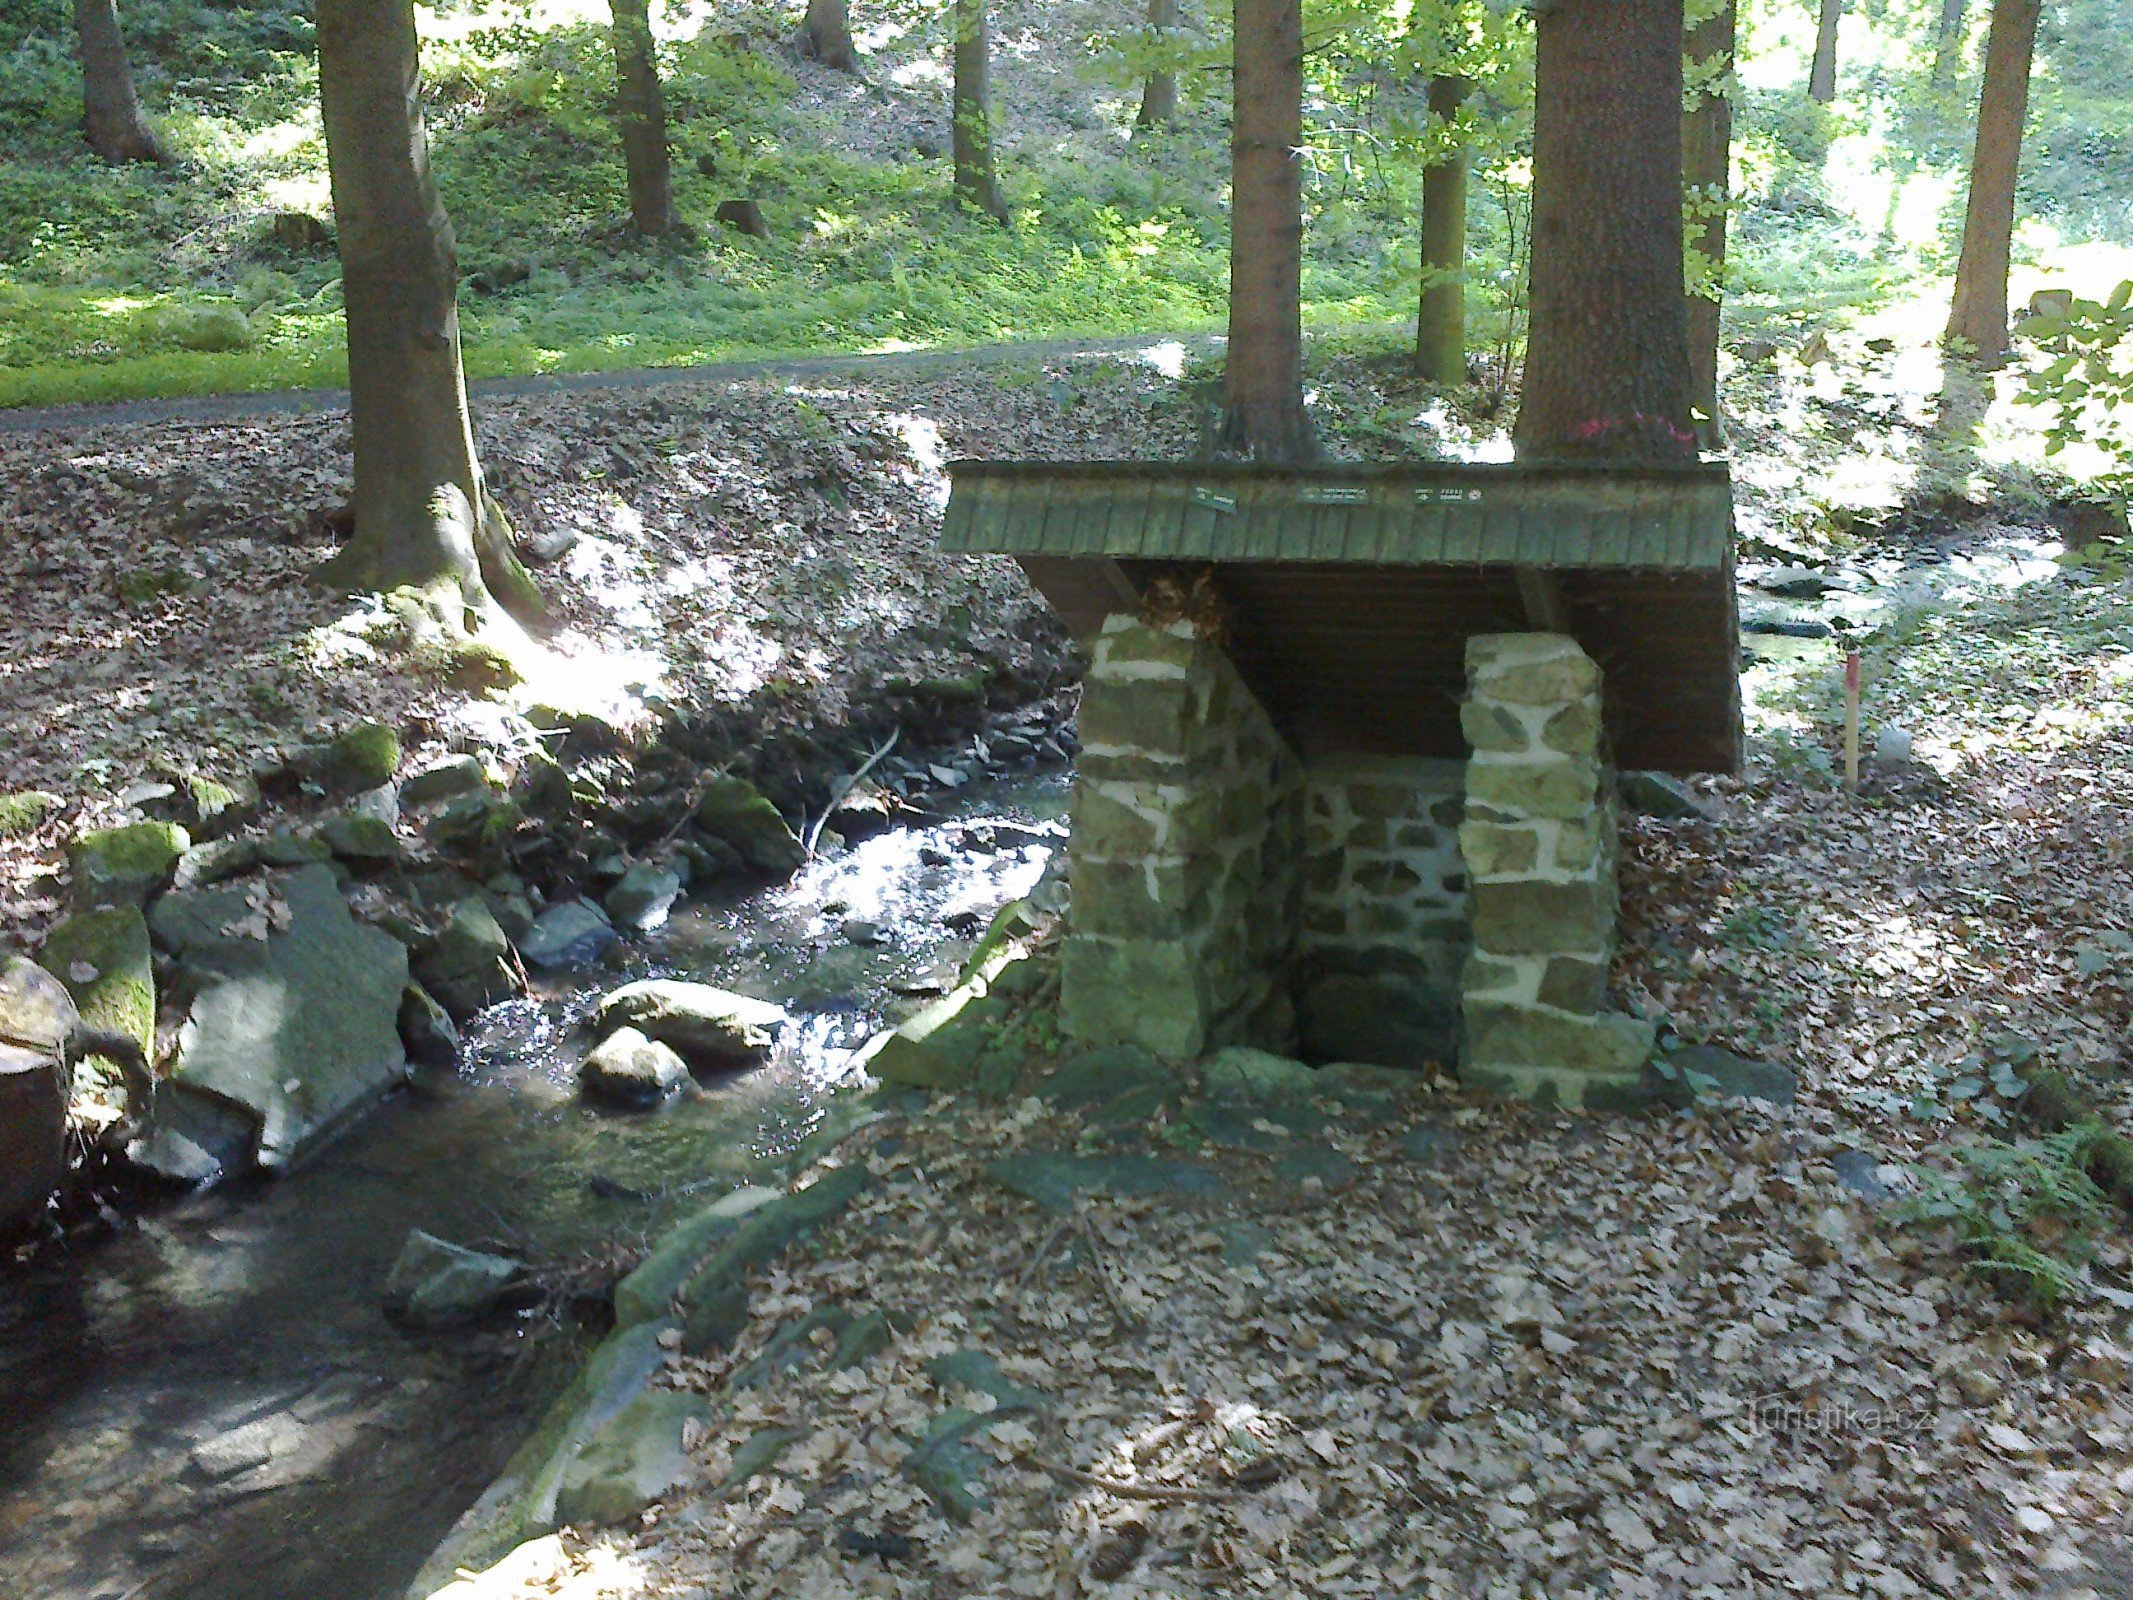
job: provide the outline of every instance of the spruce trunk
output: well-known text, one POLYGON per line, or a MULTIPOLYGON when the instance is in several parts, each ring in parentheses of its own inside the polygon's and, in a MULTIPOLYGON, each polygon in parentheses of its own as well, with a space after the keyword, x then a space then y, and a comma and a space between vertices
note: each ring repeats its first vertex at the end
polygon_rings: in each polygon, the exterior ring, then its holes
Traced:
POLYGON ((1005 224, 1011 214, 997 181, 989 91, 989 24, 985 0, 954 0, 953 90, 952 94, 954 187, 959 200, 1005 224))
POLYGON ((1822 105, 1832 104, 1836 96, 1838 31, 1843 11, 1843 0, 1822 0, 1809 84, 1809 97, 1822 105))
POLYGON ((95 156, 108 163, 161 162, 165 157, 143 116, 134 88, 115 0, 76 0, 75 13, 78 46, 83 74, 85 138, 95 156))
MULTIPOLYGON (((1136 119, 1136 128, 1145 130, 1166 127, 1172 120, 1176 111, 1177 85, 1175 71, 1164 69, 1150 71, 1145 80, 1143 96, 1136 119)), ((1178 0, 1148 0, 1147 21, 1151 33, 1167 35, 1175 30, 1178 24, 1178 0)))
POLYGON ((839 71, 852 72, 856 70, 856 54, 851 32, 846 0, 808 0, 803 28, 806 51, 825 66, 839 71))
POLYGON ((1232 138, 1231 266, 1223 425, 1219 444, 1224 452, 1267 460, 1295 460, 1312 454, 1312 433, 1304 408, 1300 294, 1302 239, 1302 53, 1300 0, 1238 0, 1235 7, 1232 138))
MULTIPOLYGON (((1467 196, 1470 157, 1462 139, 1423 171, 1422 208, 1422 287, 1418 312, 1416 359, 1418 375, 1434 384, 1455 385, 1466 383, 1465 273, 1467 196)), ((1449 130, 1472 86, 1462 77, 1433 77, 1428 87, 1428 107, 1432 117, 1449 130)))
POLYGON ((2041 0, 1994 0, 1962 243, 1945 343, 1955 352, 1989 371, 2005 364, 2008 354, 2008 277, 2013 219, 2032 60, 2041 0))
POLYGON ((675 225, 664 102, 649 18, 649 0, 611 0, 611 34, 617 70, 616 113, 625 161, 632 222, 638 234, 655 239, 669 234, 675 225))
POLYGON ((438 622, 450 629, 480 623, 492 597, 524 612, 539 613, 538 595, 512 550, 508 523, 485 489, 476 455, 460 359, 456 307, 457 260, 454 236, 430 172, 421 110, 418 48, 411 0, 318 0, 317 21, 321 100, 343 278, 355 475, 353 534, 324 575, 350 589, 388 591, 408 585, 422 592, 438 622))
POLYGON ((1682 118, 1686 243, 1702 259, 1703 279, 1687 304, 1691 398, 1699 441, 1707 449, 1723 448, 1724 432, 1717 376, 1717 359, 1720 340, 1723 272, 1727 247, 1732 129, 1732 62, 1736 43, 1737 11, 1735 0, 1726 0, 1718 12, 1689 31, 1685 54, 1697 67, 1697 86, 1682 118))
POLYGON ((1682 219, 1683 0, 1562 0, 1537 13, 1530 336, 1514 440, 1521 459, 1678 459, 1693 456, 1682 219))

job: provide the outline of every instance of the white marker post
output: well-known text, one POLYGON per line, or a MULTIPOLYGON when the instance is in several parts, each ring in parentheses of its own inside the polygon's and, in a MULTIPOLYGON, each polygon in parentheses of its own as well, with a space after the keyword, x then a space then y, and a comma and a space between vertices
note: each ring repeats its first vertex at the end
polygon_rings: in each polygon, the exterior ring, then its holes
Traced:
POLYGON ((1861 676, 1860 653, 1854 650, 1847 653, 1845 664, 1845 760, 1847 789, 1856 794, 1859 782, 1859 723, 1861 676))

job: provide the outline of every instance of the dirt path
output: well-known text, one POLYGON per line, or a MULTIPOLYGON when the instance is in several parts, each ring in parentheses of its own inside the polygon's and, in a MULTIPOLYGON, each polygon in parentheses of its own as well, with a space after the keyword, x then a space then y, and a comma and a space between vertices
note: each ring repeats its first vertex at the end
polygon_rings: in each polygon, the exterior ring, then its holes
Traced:
MULTIPOLYGON (((766 376, 807 377, 847 371, 920 373, 957 367, 1149 351, 1166 344, 1182 345, 1190 354, 1203 355, 1223 345, 1223 335, 1150 333, 1104 338, 1030 341, 964 348, 719 362, 696 365, 476 380, 469 388, 475 399, 547 395, 577 391, 650 389, 674 384, 735 381, 766 376)), ((0 435, 177 421, 222 421, 271 414, 335 412, 347 408, 346 389, 308 389, 0 409, 0 435)))

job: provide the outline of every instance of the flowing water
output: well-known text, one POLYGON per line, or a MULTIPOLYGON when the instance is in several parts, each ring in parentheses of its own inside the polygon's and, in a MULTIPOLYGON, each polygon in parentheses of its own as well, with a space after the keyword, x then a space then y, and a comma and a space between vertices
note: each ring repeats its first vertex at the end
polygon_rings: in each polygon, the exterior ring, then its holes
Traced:
POLYGON ((460 1073, 390 1101, 289 1178, 200 1196, 150 1213, 104 1246, 0 1278, 0 1594, 31 1600, 385 1600, 396 1596, 568 1380, 592 1336, 568 1317, 540 1311, 484 1331, 415 1335, 396 1329, 379 1311, 379 1288, 410 1227, 551 1262, 641 1245, 673 1218, 743 1182, 781 1182, 788 1157, 852 1084, 846 1058, 903 996, 947 986, 995 909, 1034 888, 1063 832, 1064 783, 1053 777, 977 793, 941 822, 887 832, 811 864, 793 883, 729 904, 691 904, 614 966, 494 1009, 472 1031, 460 1073), (658 1113, 607 1114, 586 1106, 573 1089, 586 1012, 615 983, 654 973, 695 977, 785 1003, 795 1015, 767 1066, 715 1082, 658 1113))

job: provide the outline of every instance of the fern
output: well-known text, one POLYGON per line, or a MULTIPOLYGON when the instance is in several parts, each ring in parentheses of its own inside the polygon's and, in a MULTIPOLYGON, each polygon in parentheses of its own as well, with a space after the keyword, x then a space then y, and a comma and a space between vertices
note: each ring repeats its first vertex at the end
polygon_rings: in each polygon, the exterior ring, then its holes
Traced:
POLYGON ((2012 1286, 2040 1308, 2051 1309, 2088 1293, 2085 1271, 2105 1221, 2104 1193, 2087 1174, 2089 1156, 2105 1129, 2092 1120, 2043 1137, 2006 1141, 1987 1137, 1956 1149, 1957 1171, 1920 1167, 1912 1169, 1919 1189, 1902 1213, 1908 1220, 1949 1223, 1972 1256, 1971 1269, 2012 1286))

